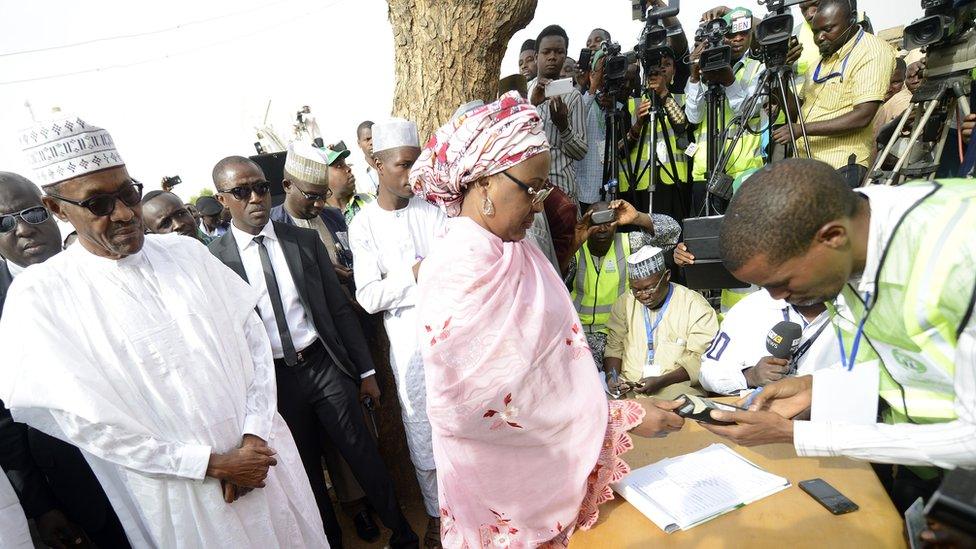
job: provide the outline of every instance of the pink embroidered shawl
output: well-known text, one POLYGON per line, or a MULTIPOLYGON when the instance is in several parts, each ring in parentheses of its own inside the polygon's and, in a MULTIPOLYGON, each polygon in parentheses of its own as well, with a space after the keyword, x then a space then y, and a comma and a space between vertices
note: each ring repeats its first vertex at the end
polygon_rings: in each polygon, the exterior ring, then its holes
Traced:
POLYGON ((627 467, 617 456, 632 446, 626 431, 639 423, 644 411, 634 402, 608 403, 567 290, 541 251, 529 242, 504 242, 465 217, 449 219, 445 236, 424 261, 420 272, 418 310, 439 491, 443 546, 453 548, 564 546, 575 527, 589 528, 597 519, 597 505, 612 498, 608 484, 626 475, 627 467))

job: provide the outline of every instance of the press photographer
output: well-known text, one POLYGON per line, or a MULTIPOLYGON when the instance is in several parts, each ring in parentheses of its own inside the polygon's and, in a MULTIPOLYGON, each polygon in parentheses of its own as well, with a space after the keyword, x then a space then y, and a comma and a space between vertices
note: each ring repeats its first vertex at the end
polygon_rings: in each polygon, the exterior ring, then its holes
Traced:
MULTIPOLYGON (((692 66, 690 79, 686 87, 685 113, 690 124, 700 124, 695 135, 692 176, 695 181, 707 180, 719 154, 717 147, 713 158, 709 158, 709 141, 723 144, 723 151, 729 147, 728 137, 723 131, 727 123, 740 113, 744 102, 756 93, 759 77, 765 67, 761 62, 748 56, 753 43, 753 17, 751 11, 740 7, 724 13, 725 8, 717 8, 704 13, 701 25, 696 33, 696 43, 691 55, 692 66), (716 124, 710 125, 706 117, 706 108, 714 109, 716 124)), ((765 163, 761 135, 746 132, 732 149, 725 165, 725 173, 733 179, 748 170, 760 167, 765 163)), ((749 123, 754 127, 760 127, 759 116, 749 123)))

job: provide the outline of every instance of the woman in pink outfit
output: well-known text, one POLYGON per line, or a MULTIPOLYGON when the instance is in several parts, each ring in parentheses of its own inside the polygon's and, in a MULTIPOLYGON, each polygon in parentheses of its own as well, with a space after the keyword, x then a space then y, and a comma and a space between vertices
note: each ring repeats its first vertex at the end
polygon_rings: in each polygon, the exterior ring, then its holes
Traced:
POLYGON ((434 133, 409 176, 417 193, 445 210, 449 218, 444 235, 420 267, 418 309, 439 492, 442 542, 449 548, 565 546, 575 528, 589 528, 597 521, 597 506, 613 497, 609 485, 629 472, 619 455, 632 447, 628 431, 648 437, 682 428, 682 419, 670 411, 674 404, 657 401, 608 401, 565 285, 540 249, 523 239, 552 187, 548 179, 550 158, 549 149, 537 111, 514 91, 493 102, 458 116, 434 133))

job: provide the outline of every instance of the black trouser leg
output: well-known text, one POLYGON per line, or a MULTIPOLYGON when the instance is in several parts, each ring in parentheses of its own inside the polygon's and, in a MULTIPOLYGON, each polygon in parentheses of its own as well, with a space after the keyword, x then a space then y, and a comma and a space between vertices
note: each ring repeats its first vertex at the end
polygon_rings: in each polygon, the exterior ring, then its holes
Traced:
POLYGON ((418 539, 400 509, 394 491, 394 484, 380 456, 375 442, 368 430, 360 406, 358 385, 336 367, 326 357, 314 362, 308 370, 309 379, 304 382, 314 392, 308 401, 318 418, 319 424, 347 462, 373 508, 384 524, 394 532, 389 543, 394 547, 417 546, 418 539))
POLYGON ((303 383, 303 376, 301 370, 308 367, 302 365, 291 367, 276 363, 276 374, 279 411, 291 431, 309 480, 330 546, 338 548, 342 548, 342 533, 327 488, 322 465, 322 448, 319 441, 320 427, 303 383))

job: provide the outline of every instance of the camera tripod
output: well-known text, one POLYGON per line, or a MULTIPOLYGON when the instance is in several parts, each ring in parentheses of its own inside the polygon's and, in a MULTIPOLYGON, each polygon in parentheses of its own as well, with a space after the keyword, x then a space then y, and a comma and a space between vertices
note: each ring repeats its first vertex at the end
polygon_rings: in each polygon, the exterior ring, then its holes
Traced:
MULTIPOLYGON (((719 162, 720 152, 725 134, 724 130, 719 130, 726 127, 725 112, 725 107, 726 98, 723 86, 718 83, 709 83, 705 96, 706 106, 706 124, 707 128, 706 141, 707 145, 706 156, 706 174, 714 173, 719 162)), ((703 207, 699 215, 707 216, 724 213, 725 206, 722 202, 728 200, 712 191, 711 185, 707 185, 703 207)))
POLYGON ((967 37, 951 48, 934 49, 927 52, 926 80, 912 96, 912 106, 903 113, 891 137, 877 160, 867 180, 873 183, 898 184, 909 178, 932 180, 936 176, 951 126, 947 122, 943 124, 938 136, 935 140, 919 141, 934 115, 938 114, 940 118, 952 115, 958 106, 963 118, 971 112, 968 98, 973 86, 971 72, 976 66, 976 30, 970 29, 967 37), (913 117, 917 120, 900 157, 890 171, 882 170, 888 156, 899 140, 906 126, 913 117))
MULTIPOLYGON (((734 117, 725 131, 726 136, 730 130, 735 130, 728 146, 723 149, 720 159, 710 173, 708 191, 726 201, 731 200, 733 179, 724 172, 736 146, 747 131, 754 134, 758 134, 771 128, 775 115, 773 101, 766 100, 767 118, 766 127, 757 130, 749 127, 749 121, 760 115, 764 98, 772 99, 776 92, 786 120, 786 125, 789 130, 791 142, 795 144, 802 136, 803 150, 807 158, 811 157, 809 141, 798 95, 791 65, 786 64, 767 68, 760 74, 757 91, 744 102, 740 114, 734 117), (795 118, 787 106, 791 103, 796 110, 795 118), (799 137, 794 130, 794 126, 799 126, 800 133, 799 137)), ((799 156, 794 149, 794 156, 799 156)))

